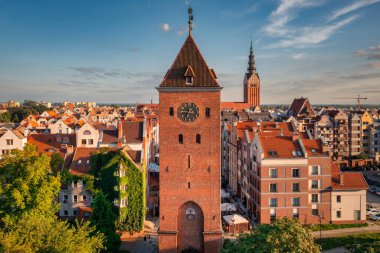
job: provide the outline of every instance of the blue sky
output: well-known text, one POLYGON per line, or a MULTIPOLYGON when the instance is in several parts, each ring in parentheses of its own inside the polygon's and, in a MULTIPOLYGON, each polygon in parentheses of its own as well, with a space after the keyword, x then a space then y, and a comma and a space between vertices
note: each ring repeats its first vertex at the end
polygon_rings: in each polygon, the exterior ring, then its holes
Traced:
POLYGON ((46 0, 0 0, 0 101, 12 99, 23 101, 25 99, 54 101, 88 101, 126 103, 158 101, 158 94, 155 89, 172 63, 187 35, 187 7, 189 1, 194 10, 194 37, 209 66, 215 69, 219 77, 219 84, 224 87, 221 98, 225 101, 241 101, 243 76, 247 66, 250 41, 252 35, 257 69, 262 81, 262 104, 290 103, 294 97, 306 96, 314 103, 348 103, 352 100, 334 100, 333 97, 351 97, 360 94, 368 97, 367 103, 380 103, 380 0, 202 0, 167 0, 153 1, 131 0, 64 0, 60 1, 46 0))

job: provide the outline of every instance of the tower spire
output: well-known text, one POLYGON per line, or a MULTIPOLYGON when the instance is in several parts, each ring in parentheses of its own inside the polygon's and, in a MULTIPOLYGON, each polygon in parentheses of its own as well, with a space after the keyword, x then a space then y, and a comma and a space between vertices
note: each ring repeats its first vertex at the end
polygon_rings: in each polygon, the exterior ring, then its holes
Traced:
POLYGON ((189 31, 189 35, 193 34, 192 33, 193 26, 192 23, 193 19, 192 8, 190 5, 188 8, 189 21, 188 19, 189 31))
POLYGON ((256 69, 255 64, 254 54, 253 51, 252 36, 251 38, 250 53, 248 58, 249 58, 248 66, 247 70, 248 74, 252 74, 255 73, 256 69))

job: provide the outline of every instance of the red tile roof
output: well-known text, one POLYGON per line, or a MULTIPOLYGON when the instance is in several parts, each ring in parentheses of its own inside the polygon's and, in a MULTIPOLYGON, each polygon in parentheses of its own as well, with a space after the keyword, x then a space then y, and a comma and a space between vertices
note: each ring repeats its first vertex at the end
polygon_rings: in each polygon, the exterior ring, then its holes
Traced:
POLYGON ((249 103, 239 102, 221 102, 221 110, 229 109, 233 110, 237 110, 240 111, 246 109, 250 109, 251 105, 249 103))
POLYGON ((84 175, 89 173, 91 169, 90 163, 90 159, 93 152, 97 150, 97 148, 84 148, 78 147, 80 148, 77 148, 74 154, 71 165, 69 169, 70 174, 77 175, 84 175))
POLYGON ((140 120, 141 121, 129 121, 123 120, 121 121, 122 127, 122 135, 127 144, 130 143, 142 142, 143 140, 144 122, 140 120))
POLYGON ((160 87, 187 87, 184 75, 188 67, 191 66, 194 74, 193 83, 192 87, 219 87, 218 83, 213 74, 207 65, 192 36, 189 35, 183 45, 178 54, 171 67, 168 71, 160 85, 160 87))
POLYGON ((258 133, 258 135, 261 145, 263 149, 264 158, 302 158, 303 156, 303 152, 301 156, 295 156, 293 155, 293 151, 298 151, 302 152, 300 145, 298 140, 293 141, 292 137, 286 136, 270 136, 260 133, 258 133), (275 152, 275 154, 270 154, 271 152, 275 152))
POLYGON ((319 139, 302 139, 302 142, 306 150, 307 154, 309 157, 322 156, 328 156, 328 153, 323 151, 322 141, 319 139))
POLYGON ((341 172, 340 176, 338 177, 334 177, 332 180, 332 184, 331 186, 333 190, 364 190, 368 189, 368 185, 367 185, 366 181, 361 173, 351 172, 341 172))
POLYGON ((308 99, 309 98, 300 97, 302 98, 295 98, 292 103, 288 110, 288 115, 290 115, 294 117, 297 117, 306 112, 309 111, 310 115, 311 116, 315 116, 315 113, 308 99))
POLYGON ((76 144, 76 135, 74 134, 32 134, 28 136, 27 143, 31 143, 37 146, 38 150, 38 152, 43 153, 45 153, 49 155, 54 152, 58 152, 63 159, 66 150, 62 144, 72 145, 75 146, 76 144), (59 141, 60 138, 60 143, 59 141))

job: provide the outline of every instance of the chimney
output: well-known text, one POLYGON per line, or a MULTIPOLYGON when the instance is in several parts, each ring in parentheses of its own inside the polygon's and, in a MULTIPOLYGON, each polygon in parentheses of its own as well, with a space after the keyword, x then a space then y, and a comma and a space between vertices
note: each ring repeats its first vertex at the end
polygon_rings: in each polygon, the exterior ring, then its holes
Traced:
POLYGON ((278 129, 279 127, 279 123, 277 122, 275 122, 275 128, 278 129))
POLYGON ((299 139, 299 135, 292 135, 292 141, 295 141, 299 139))
POLYGON ((74 148, 73 145, 67 145, 66 150, 66 154, 72 154, 74 152, 74 148))
POLYGON ((123 133, 122 124, 121 120, 119 120, 117 125, 118 133, 118 148, 122 148, 123 142, 123 133))
POLYGON ((339 177, 339 181, 341 185, 344 185, 344 177, 342 172, 340 171, 339 177))

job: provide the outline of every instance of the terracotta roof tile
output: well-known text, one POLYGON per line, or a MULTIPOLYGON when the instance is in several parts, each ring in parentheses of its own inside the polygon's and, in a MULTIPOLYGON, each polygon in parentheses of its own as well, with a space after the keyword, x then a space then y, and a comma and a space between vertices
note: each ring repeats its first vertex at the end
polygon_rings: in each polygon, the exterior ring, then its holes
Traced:
POLYGON ((74 154, 71 165, 69 170, 70 174, 77 175, 84 175, 89 173, 91 169, 90 163, 90 159, 93 152, 97 150, 97 148, 83 148, 79 147, 81 148, 77 148, 74 154))
POLYGON ((263 148, 264 158, 300 158, 304 157, 304 153, 303 155, 298 139, 293 141, 292 137, 286 136, 268 136, 264 134, 260 133, 258 133, 258 134, 262 148, 263 148), (294 156, 292 152, 297 151, 301 152, 301 156, 294 156))
POLYGON ((168 71, 160 85, 160 87, 187 87, 184 75, 188 67, 191 66, 194 74, 193 83, 192 87, 219 87, 219 86, 214 76, 209 68, 206 63, 193 38, 191 35, 189 35, 183 45, 178 54, 171 67, 168 71))
POLYGON ((341 172, 341 173, 340 177, 336 178, 337 177, 333 178, 332 182, 332 186, 331 186, 333 190, 364 190, 368 189, 368 185, 367 185, 366 181, 361 173, 349 172, 341 172))

